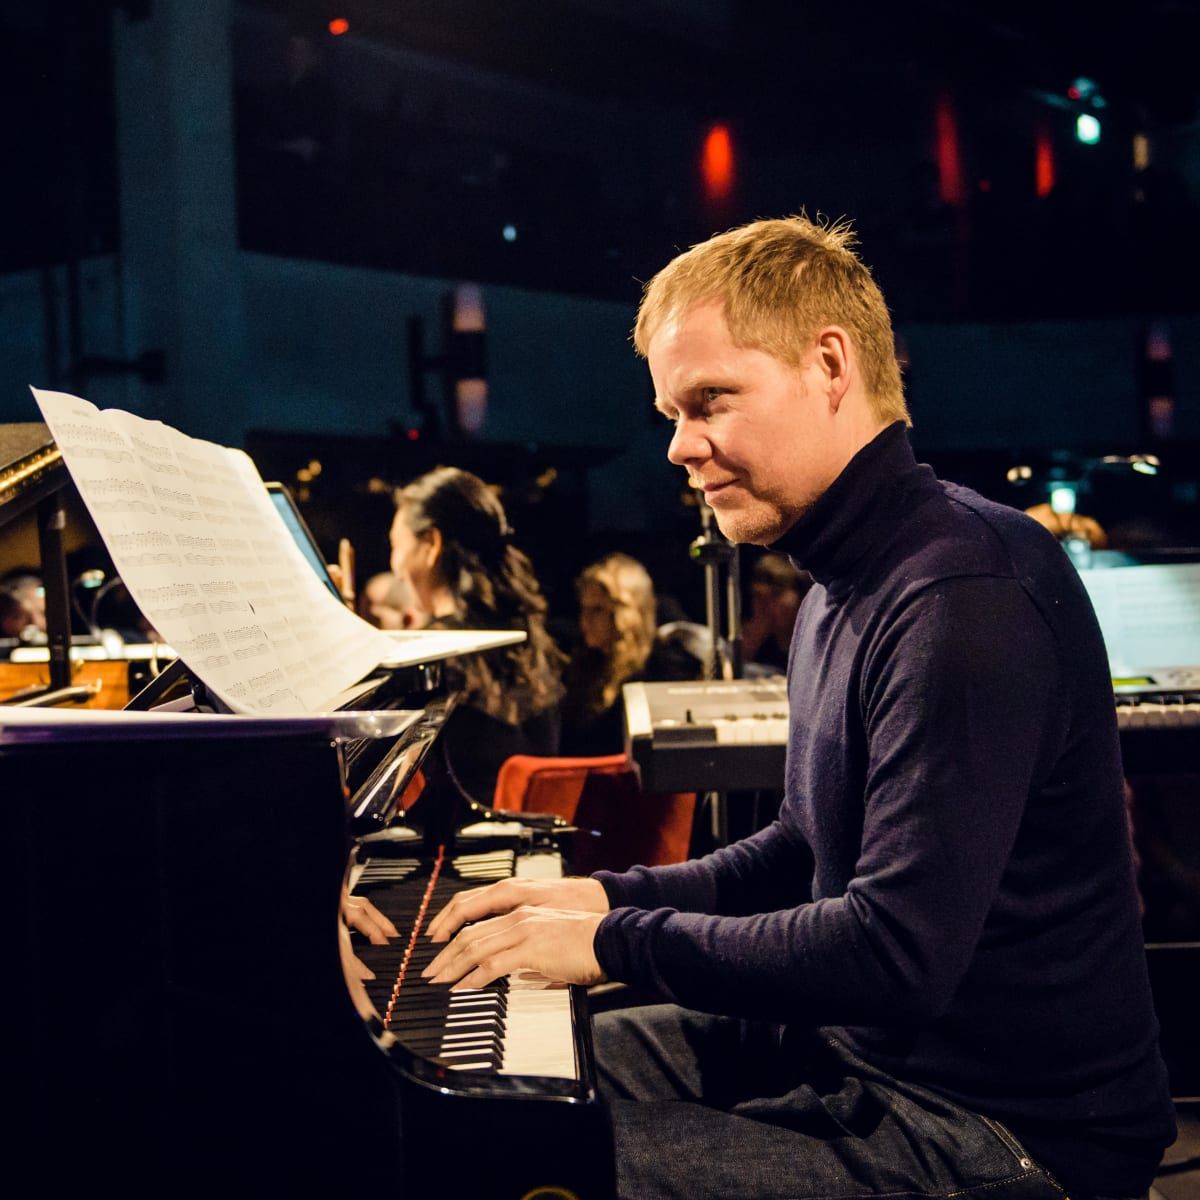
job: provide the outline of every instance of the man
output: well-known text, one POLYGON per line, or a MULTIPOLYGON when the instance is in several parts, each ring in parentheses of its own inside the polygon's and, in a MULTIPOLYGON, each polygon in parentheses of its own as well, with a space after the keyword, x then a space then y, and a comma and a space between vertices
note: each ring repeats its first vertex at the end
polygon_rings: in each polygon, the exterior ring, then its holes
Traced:
POLYGON ((726 536, 786 552, 816 580, 798 612, 789 665, 790 734, 784 803, 774 825, 701 861, 553 883, 508 882, 458 897, 433 922, 432 937, 450 940, 426 974, 472 986, 525 965, 574 982, 627 981, 671 1003, 601 1015, 596 1024, 597 1050, 613 1120, 622 1196, 985 1196, 991 1198, 1142 1194, 1175 1128, 1145 969, 1126 826, 1114 708, 1102 641, 1082 587, 1057 542, 1026 516, 939 480, 913 459, 887 307, 844 230, 797 219, 758 222, 702 243, 674 261, 647 286, 634 337, 653 374, 657 406, 676 426, 668 456, 702 488, 726 536))

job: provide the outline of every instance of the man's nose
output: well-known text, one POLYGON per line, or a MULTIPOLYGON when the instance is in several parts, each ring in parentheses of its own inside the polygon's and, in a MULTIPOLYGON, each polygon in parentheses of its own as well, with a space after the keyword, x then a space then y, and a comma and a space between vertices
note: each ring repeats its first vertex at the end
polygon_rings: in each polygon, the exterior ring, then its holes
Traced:
POLYGON ((684 467, 708 457, 710 452, 707 439, 695 421, 684 418, 680 418, 675 427, 667 452, 668 459, 672 464, 684 467))

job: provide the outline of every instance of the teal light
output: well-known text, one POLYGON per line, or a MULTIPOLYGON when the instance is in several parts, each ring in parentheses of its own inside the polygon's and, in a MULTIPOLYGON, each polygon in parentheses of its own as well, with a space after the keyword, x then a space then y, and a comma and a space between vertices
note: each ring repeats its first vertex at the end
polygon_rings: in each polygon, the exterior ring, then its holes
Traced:
POLYGON ((1052 511, 1061 514, 1070 514, 1075 512, 1076 504, 1076 490, 1074 485, 1063 484, 1052 486, 1050 490, 1049 503, 1052 511))
POLYGON ((1101 127, 1099 120, 1091 114, 1085 113, 1078 116, 1076 122, 1076 138, 1082 143, 1088 145, 1095 145, 1100 141, 1101 127))

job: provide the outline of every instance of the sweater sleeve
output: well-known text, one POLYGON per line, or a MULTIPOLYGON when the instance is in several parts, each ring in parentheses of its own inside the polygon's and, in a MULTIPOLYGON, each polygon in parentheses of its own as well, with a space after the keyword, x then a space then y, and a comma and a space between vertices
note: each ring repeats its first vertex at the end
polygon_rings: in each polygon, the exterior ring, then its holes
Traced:
POLYGON ((1061 742, 1064 722, 1053 706, 1060 676, 1054 637, 1018 583, 1007 579, 973 577, 945 580, 913 596, 887 623, 865 659, 859 694, 867 753, 862 839, 853 877, 842 895, 746 915, 698 915, 663 909, 616 908, 597 929, 596 954, 608 977, 638 984, 682 1005, 731 1015, 816 1023, 863 1024, 930 1021, 946 1009, 971 960, 1013 846, 1027 798, 1061 742))
POLYGON ((594 876, 605 889, 611 908, 629 906, 644 909, 671 908, 690 913, 740 915, 794 906, 811 895, 812 857, 805 842, 777 821, 753 835, 696 860, 660 867, 637 867, 620 874, 600 870, 594 876))

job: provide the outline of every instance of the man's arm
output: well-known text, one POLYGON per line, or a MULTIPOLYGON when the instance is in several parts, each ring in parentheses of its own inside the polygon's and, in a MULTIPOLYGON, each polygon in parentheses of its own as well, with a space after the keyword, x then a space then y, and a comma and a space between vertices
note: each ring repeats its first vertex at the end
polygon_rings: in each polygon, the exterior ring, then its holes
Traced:
POLYGON ((792 907, 808 899, 811 893, 812 858, 806 844, 794 833, 776 821, 761 831, 697 860, 651 868, 636 866, 624 873, 600 871, 593 876, 603 887, 611 908, 629 906, 644 909, 671 908, 686 912, 733 916, 792 907))
POLYGON ((606 976, 635 984, 684 1005, 733 1015, 852 1024, 924 1021, 944 1011, 968 967, 1007 863, 1034 779, 1048 768, 1063 725, 1054 703, 1058 680, 1055 640, 1016 582, 959 578, 926 590, 901 613, 867 665, 863 696, 868 752, 862 843, 854 877, 843 895, 749 917, 700 916, 661 910, 616 909, 601 922, 596 936, 596 957, 606 976))
POLYGON ((696 861, 653 868, 637 867, 623 874, 599 872, 592 878, 545 881, 509 880, 458 894, 441 910, 430 924, 429 935, 434 942, 454 941, 436 957, 423 974, 435 982, 461 981, 460 986, 482 986, 500 975, 522 967, 536 969, 552 978, 588 984, 607 978, 596 959, 593 945, 601 916, 617 905, 637 904, 652 909, 738 913, 793 906, 810 895, 811 857, 804 843, 777 823, 751 837, 696 861), (580 914, 596 914, 595 920, 579 921, 580 914))

